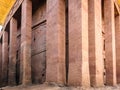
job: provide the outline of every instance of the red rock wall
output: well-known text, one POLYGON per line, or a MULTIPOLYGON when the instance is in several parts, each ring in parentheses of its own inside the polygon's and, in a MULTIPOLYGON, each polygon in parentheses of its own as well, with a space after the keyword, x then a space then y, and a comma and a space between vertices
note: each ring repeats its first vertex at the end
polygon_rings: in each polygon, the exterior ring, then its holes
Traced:
POLYGON ((73 86, 103 86, 104 84, 111 85, 116 85, 116 80, 118 84, 120 82, 119 77, 119 66, 120 68, 119 61, 119 31, 120 27, 119 26, 120 22, 119 15, 115 17, 114 12, 115 5, 113 0, 71 0, 47 0, 38 4, 39 0, 33 1, 33 6, 31 0, 24 0, 21 7, 21 11, 16 12, 14 16, 18 22, 10 20, 10 27, 6 27, 7 31, 5 31, 2 37, 2 44, 0 44, 0 51, 2 54, 0 52, 0 68, 2 65, 2 78, 0 78, 4 85, 10 85, 21 84, 26 85, 31 83, 36 84, 47 82, 55 82, 55 83, 73 86), (18 25, 17 28, 17 34, 16 38, 17 42, 15 43, 15 38, 13 30, 15 30, 16 26, 13 25, 18 25), (16 53, 15 51, 13 43, 16 44, 16 53), (16 60, 14 59, 16 56, 16 60))
POLYGON ((32 35, 32 62, 31 60, 32 64, 32 82, 35 83, 41 83, 45 82, 46 70, 46 20, 45 22, 46 18, 46 3, 44 3, 40 6, 39 7, 34 13, 33 16, 32 20, 33 18, 32 24, 33 22, 32 26, 33 24, 32 35))

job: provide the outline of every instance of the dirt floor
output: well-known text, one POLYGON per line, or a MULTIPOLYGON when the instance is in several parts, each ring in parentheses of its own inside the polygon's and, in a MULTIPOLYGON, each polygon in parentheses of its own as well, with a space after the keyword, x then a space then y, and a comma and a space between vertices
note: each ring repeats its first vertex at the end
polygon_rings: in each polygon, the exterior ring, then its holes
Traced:
POLYGON ((1 90, 120 90, 120 85, 112 87, 106 86, 107 87, 94 88, 90 88, 76 87, 68 87, 60 85, 52 84, 47 85, 49 84, 43 84, 41 85, 37 85, 23 86, 9 87, 4 87, 0 89, 1 90))

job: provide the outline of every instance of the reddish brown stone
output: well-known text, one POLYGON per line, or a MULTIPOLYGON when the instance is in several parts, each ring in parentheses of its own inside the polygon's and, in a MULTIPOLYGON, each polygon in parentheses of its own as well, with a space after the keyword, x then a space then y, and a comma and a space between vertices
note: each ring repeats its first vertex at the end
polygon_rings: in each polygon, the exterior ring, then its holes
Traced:
POLYGON ((20 60, 21 64, 20 62, 21 66, 21 75, 22 83, 23 85, 30 84, 31 82, 31 36, 32 28, 31 30, 32 25, 31 27, 32 21, 32 4, 31 0, 24 0, 22 4, 22 17, 21 32, 21 62, 20 60))
POLYGON ((120 83, 120 69, 119 71, 120 67, 120 16, 116 16, 115 19, 115 32, 116 46, 116 65, 117 79, 117 83, 120 83))
POLYGON ((17 43, 16 38, 17 40, 17 22, 15 18, 11 18, 10 23, 10 38, 9 51, 9 71, 8 84, 11 85, 16 85, 16 58, 17 46, 16 48, 17 43))
POLYGON ((46 70, 46 81, 49 82, 54 82, 58 83, 65 84, 66 80, 65 61, 65 1, 63 0, 47 0, 47 24, 46 39, 47 39, 46 42, 47 45, 46 46, 47 51, 46 52, 47 69, 46 70))
POLYGON ((31 60, 32 64, 31 67, 32 65, 32 81, 34 84, 39 83, 43 83, 45 82, 46 74, 46 23, 43 24, 38 26, 33 29, 32 36, 32 62, 31 60))
MULTIPOLYGON (((119 22, 119 17, 116 17, 116 25, 114 22, 115 17, 114 14, 114 9, 120 11, 116 3, 113 2, 116 0, 17 0, 14 6, 10 12, 3 28, 6 31, 2 38, 2 51, 2 56, 0 56, 0 67, 3 66, 2 71, 2 76, 3 83, 1 84, 7 85, 8 82, 10 85, 21 84, 21 81, 23 85, 33 83, 44 83, 45 81, 71 85, 80 86, 89 86, 91 80, 91 86, 103 86, 103 77, 106 85, 116 85, 116 75, 117 77, 117 82, 120 82, 119 77, 120 77, 119 64, 119 22), (105 31, 102 27, 101 22, 101 18, 105 24, 105 31), (15 33, 13 31, 14 29, 17 30, 17 39, 15 33), (105 40, 103 38, 104 44, 102 41, 102 32, 104 37, 105 34, 105 40), (102 52, 103 50, 105 65, 103 63, 103 57, 102 52), (15 21, 13 17, 11 20, 11 16, 14 16, 16 20, 15 21), (116 26, 116 34, 115 32, 115 28, 114 23, 116 26), (8 57, 9 59, 9 68, 8 65, 8 57), (104 77, 103 74, 103 66, 104 68, 104 77), (8 49, 10 54, 8 56, 8 49), (116 42, 114 41, 116 36, 116 42), (31 40, 32 42, 32 48, 31 46, 31 40), (10 46, 8 48, 8 42, 10 46), (30 61, 32 56, 32 62, 30 61), (102 18, 100 17, 102 13, 102 18), (17 19, 17 23, 11 23, 16 22, 17 19), (89 38, 87 37, 89 33, 89 38), (31 54, 31 49, 33 50, 31 54), (30 70, 32 66, 32 71, 30 70), (117 67, 117 72, 115 71, 117 67), (117 62, 115 61, 117 58, 117 62), (31 1, 33 4, 32 6, 31 1)), ((120 13, 116 13, 116 15, 120 13)), ((2 34, 1 32, 0 38, 2 34)))
POLYGON ((3 36, 2 49, 2 83, 3 85, 7 85, 8 83, 7 84, 8 80, 8 57, 9 59, 8 54, 8 32, 6 31, 4 31, 3 36))
POLYGON ((102 16, 101 5, 101 0, 90 0, 88 1, 89 3, 89 16, 88 14, 89 18, 89 31, 88 29, 89 33, 89 60, 90 76, 91 86, 103 86, 103 48, 102 44, 103 46, 102 41, 102 18, 101 14, 102 16))
POLYGON ((32 64, 31 66, 32 66, 31 70, 32 68, 32 83, 35 84, 40 84, 45 82, 46 80, 46 0, 43 0, 40 2, 41 4, 37 9, 36 11, 35 9, 32 17, 32 28, 33 26, 32 31, 32 62, 31 60, 32 64))
POLYGON ((0 76, 0 87, 2 83, 2 40, 0 38, 0 73, 1 71, 0 76))
POLYGON ((69 7, 69 66, 68 83, 70 85, 74 85, 89 86, 90 84, 89 71, 88 54, 88 0, 69 0, 69 5, 68 3, 69 7))
POLYGON ((105 53, 106 61, 105 59, 106 71, 106 84, 109 85, 115 85, 116 83, 116 57, 115 42, 115 23, 114 16, 115 18, 114 13, 114 1, 112 0, 104 0, 104 17, 105 33, 105 53))

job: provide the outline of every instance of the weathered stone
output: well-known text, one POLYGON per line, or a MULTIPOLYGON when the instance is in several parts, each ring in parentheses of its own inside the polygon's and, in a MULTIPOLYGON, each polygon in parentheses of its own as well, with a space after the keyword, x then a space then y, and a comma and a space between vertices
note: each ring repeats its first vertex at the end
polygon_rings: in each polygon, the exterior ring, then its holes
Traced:
POLYGON ((57 82, 55 83, 65 84, 66 82, 66 78, 65 61, 65 1, 63 0, 47 0, 47 24, 46 39, 47 39, 46 42, 46 50, 47 48, 46 55, 47 66, 46 73, 46 81, 49 82, 57 82))
POLYGON ((69 13, 69 66, 68 83, 69 85, 73 85, 77 86, 78 85, 85 86, 89 86, 90 84, 89 71, 88 54, 88 0, 69 0, 68 6, 69 10, 68 15, 69 13))
POLYGON ((109 85, 115 85, 116 83, 116 57, 115 42, 115 22, 114 17, 115 19, 114 12, 114 1, 112 0, 104 0, 104 19, 105 35, 105 55, 106 61, 105 59, 106 73, 106 84, 109 85))
POLYGON ((89 30, 89 62, 90 76, 91 86, 103 86, 104 82, 103 84, 103 67, 104 69, 103 65, 104 67, 103 62, 103 51, 102 36, 102 18, 101 14, 102 16, 101 5, 101 0, 89 0, 88 3, 89 1, 88 7, 89 5, 89 16, 88 14, 89 18, 89 27, 88 32, 89 30))
POLYGON ((2 32, 0 32, 0 39, 2 39, 2 46, 0 42, 0 81, 2 73, 2 83, 4 86, 8 84, 10 85, 21 84, 25 85, 33 83, 33 84, 38 83, 42 83, 46 82, 62 86, 66 84, 72 86, 90 86, 90 81, 92 86, 102 86, 103 84, 112 85, 116 85, 116 76, 118 84, 120 75, 119 67, 120 69, 119 60, 119 33, 120 25, 119 16, 114 17, 114 14, 117 15, 119 10, 115 1, 117 0, 18 0, 13 7, 10 12, 10 13, 6 19, 2 32), (104 23, 103 27, 101 23, 104 23), (32 56, 32 62, 30 61, 32 56), (103 39, 105 35, 105 40, 103 39), (114 41, 116 37, 116 42, 114 41), (2 36, 3 31, 4 35, 2 36), (103 60, 105 61, 103 64, 103 60))
POLYGON ((1 71, 0 76, 0 87, 2 83, 2 40, 0 38, 0 73, 1 71))
POLYGON ((8 50, 8 32, 6 31, 4 31, 3 36, 3 38, 2 42, 3 40, 2 45, 2 84, 3 86, 9 84, 7 83, 8 81, 8 57, 9 59, 8 50))
POLYGON ((17 38, 17 20, 13 17, 12 19, 11 17, 10 24, 10 38, 9 51, 9 72, 8 76, 9 74, 8 79, 8 84, 11 85, 16 85, 16 55, 17 49, 16 44, 17 46, 17 40, 16 42, 17 38))
POLYGON ((21 68, 21 76, 22 84, 24 85, 31 84, 31 35, 32 31, 31 27, 32 29, 31 23, 32 25, 32 4, 31 0, 24 0, 22 4, 22 17, 21 32, 21 60, 20 62, 21 66, 20 70, 21 68))
POLYGON ((120 67, 120 16, 116 16, 115 19, 115 34, 116 48, 116 65, 117 79, 117 83, 120 83, 120 69, 119 71, 120 67))

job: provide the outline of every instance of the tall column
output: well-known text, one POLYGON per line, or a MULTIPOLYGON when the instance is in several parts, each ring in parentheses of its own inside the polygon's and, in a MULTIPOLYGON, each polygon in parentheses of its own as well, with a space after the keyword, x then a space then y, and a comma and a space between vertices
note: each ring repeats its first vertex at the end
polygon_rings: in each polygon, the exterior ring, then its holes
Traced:
POLYGON ((46 67, 47 65, 46 80, 48 82, 54 82, 62 84, 64 84, 66 81, 65 64, 65 0, 47 0, 47 30, 46 34, 47 42, 46 40, 47 46, 46 45, 47 51, 46 50, 47 57, 47 63, 46 67))
POLYGON ((2 83, 3 85, 7 85, 8 83, 7 84, 8 80, 8 57, 9 59, 8 54, 8 32, 6 31, 4 31, 3 36, 2 49, 2 83))
POLYGON ((117 79, 117 83, 120 83, 120 15, 119 15, 115 17, 115 32, 116 46, 116 65, 117 79))
POLYGON ((17 40, 16 42, 17 36, 17 21, 13 16, 10 21, 10 40, 9 53, 9 72, 8 76, 9 74, 8 81, 9 85, 16 85, 16 50, 17 40))
POLYGON ((21 77, 23 86, 24 85, 26 85, 31 83, 31 36, 32 28, 31 30, 32 18, 32 4, 31 0, 24 0, 22 4, 22 13, 21 17, 22 15, 21 30, 21 60, 20 65, 21 63, 21 69, 20 67, 21 71, 21 75, 22 75, 21 77))
POLYGON ((114 1, 112 0, 104 0, 104 22, 105 26, 104 24, 105 28, 105 53, 106 61, 105 59, 106 69, 106 84, 109 85, 115 85, 116 83, 116 57, 115 42, 115 27, 114 12, 114 1))
POLYGON ((69 8, 68 6, 69 10, 68 12, 69 14, 69 65, 68 84, 70 85, 74 85, 89 86, 90 84, 89 71, 88 54, 88 0, 71 0, 67 1, 69 2, 69 8))
POLYGON ((88 3, 89 9, 89 16, 88 14, 89 18, 89 30, 88 28, 89 34, 89 62, 90 72, 90 76, 91 86, 103 86, 104 82, 103 84, 103 53, 102 49, 103 51, 102 36, 102 18, 101 14, 102 16, 101 7, 101 0, 88 0, 89 4, 88 3))
POLYGON ((0 87, 2 84, 2 40, 0 38, 0 73, 1 71, 0 76, 0 87))

